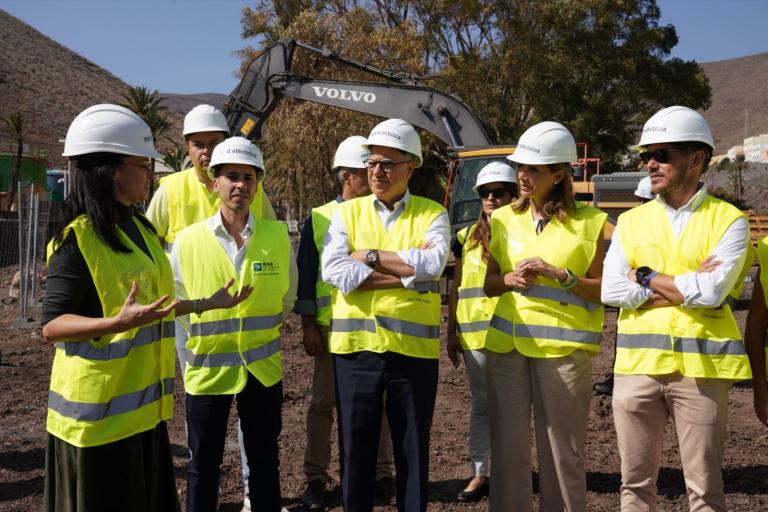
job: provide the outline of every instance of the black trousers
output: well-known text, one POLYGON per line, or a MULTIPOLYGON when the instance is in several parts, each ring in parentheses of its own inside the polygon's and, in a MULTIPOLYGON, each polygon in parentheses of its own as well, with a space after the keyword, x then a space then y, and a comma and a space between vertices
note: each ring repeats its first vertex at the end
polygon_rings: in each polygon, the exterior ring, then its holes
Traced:
POLYGON ((254 511, 281 512, 281 500, 278 437, 281 431, 282 381, 270 387, 264 386, 249 372, 246 387, 237 395, 186 395, 186 404, 188 435, 191 458, 188 471, 187 512, 215 512, 217 508, 220 470, 226 436, 228 419, 233 397, 236 398, 237 411, 243 435, 243 441, 250 471, 249 483, 250 497, 254 511))
POLYGON ((385 406, 392 436, 397 486, 397 507, 400 512, 426 512, 428 495, 429 439, 437 388, 438 360, 410 357, 390 352, 382 354, 364 351, 351 354, 335 354, 336 389, 342 472, 342 497, 344 512, 368 512, 373 509, 374 499, 376 461, 383 410, 385 406))

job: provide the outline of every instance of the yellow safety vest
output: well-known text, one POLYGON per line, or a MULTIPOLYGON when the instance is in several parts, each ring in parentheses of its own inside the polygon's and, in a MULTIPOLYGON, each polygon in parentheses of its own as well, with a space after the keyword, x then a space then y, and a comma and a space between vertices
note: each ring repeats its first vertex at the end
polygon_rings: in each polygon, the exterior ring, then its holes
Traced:
POLYGON ((487 265, 482 256, 482 247, 479 243, 470 249, 468 242, 476 226, 472 226, 457 232, 457 240, 462 244, 461 273, 461 281, 458 290, 458 298, 456 316, 460 342, 463 349, 476 350, 483 348, 490 320, 499 298, 490 298, 485 295, 483 288, 487 265))
MULTIPOLYGON (((632 310, 622 309, 618 319, 617 352, 614 371, 620 374, 639 374, 658 375, 678 372, 687 377, 746 379, 752 376, 743 340, 729 305, 724 304, 717 308, 687 308, 680 306, 672 306, 632 310)), ((634 268, 648 266, 663 274, 674 275, 697 271, 700 264, 712 251, 729 227, 745 214, 726 202, 708 196, 692 215, 679 238, 675 237, 663 205, 658 201, 652 201, 622 214, 618 221, 619 237, 629 265, 634 268)))
MULTIPOLYGON (((389 351, 414 357, 435 359, 439 357, 440 302, 439 285, 436 281, 416 283, 415 289, 398 288, 374 290, 354 290, 345 296, 335 287, 332 292, 329 344, 330 352, 340 354, 368 351, 381 353, 389 351)), ((444 210, 439 204, 422 197, 411 196, 404 210, 387 232, 374 207, 374 196, 348 200, 338 206, 349 236, 350 251, 361 249, 377 249, 387 251, 395 251, 420 247, 425 241, 424 236, 428 229, 444 210)))
MULTIPOLYGON (((501 353, 517 350, 527 357, 544 358, 567 356, 579 348, 595 355, 598 351, 604 318, 604 306, 583 299, 571 291, 564 290, 556 280, 539 276, 532 286, 524 290, 513 289, 503 294, 498 300, 486 338, 486 349, 501 353)), ((569 269, 577 276, 586 276, 594 258, 597 243, 603 243, 602 232, 607 215, 600 210, 577 202, 575 211, 562 223, 556 218, 552 218, 541 233, 537 236, 530 210, 520 213, 507 206, 495 211, 491 219, 491 236, 490 251, 503 274, 513 271, 518 262, 526 258, 538 256, 554 266, 569 269)))
MULTIPOLYGON (((152 429, 160 422, 172 418, 175 359, 173 313, 165 318, 140 327, 86 341, 57 341, 51 376, 48 401, 47 429, 49 433, 73 445, 80 447, 100 446, 152 429)), ((151 259, 118 228, 118 237, 132 252, 124 253, 113 250, 96 233, 89 218, 81 214, 64 229, 75 233, 77 243, 90 272, 100 300, 104 317, 116 316, 122 308, 135 280, 138 284, 137 304, 148 304, 167 294, 172 299, 174 295, 173 280, 170 264, 155 236, 139 221, 133 218, 151 254, 151 259)), ((58 248, 51 241, 48 246, 48 260, 58 248)))
MULTIPOLYGON (((191 168, 171 174, 161 179, 160 184, 167 191, 168 209, 168 231, 164 238, 167 243, 173 243, 178 233, 186 227, 209 218, 219 210, 220 204, 220 194, 209 192, 205 186, 198 179, 195 168, 191 168)), ((263 218, 262 207, 265 200, 261 181, 250 209, 255 218, 263 218)))
POLYGON ((183 282, 188 295, 192 299, 210 296, 233 277, 239 290, 246 285, 254 287, 251 296, 235 308, 210 310, 199 315, 190 314, 190 330, 185 352, 184 382, 186 391, 193 395, 237 394, 245 387, 249 371, 267 388, 281 380, 280 328, 282 324, 283 298, 289 287, 289 273, 290 243, 286 227, 278 222, 255 219, 240 274, 236 276, 235 267, 214 235, 207 221, 200 222, 182 230, 177 238, 179 262, 183 282))
MULTIPOLYGON (((341 203, 334 200, 319 207, 313 209, 311 215, 314 240, 319 255, 322 256, 323 242, 324 237, 328 230, 334 213, 338 208, 341 203)), ((323 281, 321 275, 320 268, 318 268, 318 277, 315 288, 316 294, 315 300, 316 306, 316 323, 320 325, 328 326, 331 316, 330 304, 331 300, 332 285, 323 281)))
MULTIPOLYGON (((764 299, 768 307, 768 237, 765 237, 757 242, 757 254, 760 272, 759 277, 763 289, 764 299)), ((768 333, 766 333, 765 341, 766 357, 766 368, 768 368, 768 333)))

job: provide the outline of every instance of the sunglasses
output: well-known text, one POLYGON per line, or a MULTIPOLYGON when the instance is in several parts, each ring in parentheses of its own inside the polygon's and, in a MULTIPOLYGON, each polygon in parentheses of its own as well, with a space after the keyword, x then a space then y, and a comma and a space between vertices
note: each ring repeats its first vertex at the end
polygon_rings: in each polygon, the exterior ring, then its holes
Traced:
POLYGON ((639 158, 645 165, 652 159, 661 164, 665 164, 669 162, 671 158, 671 153, 675 152, 679 153, 691 150, 690 148, 666 148, 662 149, 658 149, 654 151, 646 151, 639 153, 639 158))
POLYGON ((485 188, 478 188, 477 192, 482 199, 487 199, 492 193, 495 198, 499 198, 503 196, 508 193, 509 193, 509 189, 505 187, 501 187, 497 188, 491 188, 493 189, 485 188))

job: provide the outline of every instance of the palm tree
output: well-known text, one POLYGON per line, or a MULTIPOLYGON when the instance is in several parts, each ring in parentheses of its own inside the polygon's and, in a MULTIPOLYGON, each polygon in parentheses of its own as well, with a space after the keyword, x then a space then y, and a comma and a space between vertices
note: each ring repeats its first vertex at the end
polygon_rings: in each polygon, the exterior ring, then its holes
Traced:
POLYGON ((167 98, 159 95, 158 89, 151 92, 146 86, 129 87, 128 91, 123 97, 126 101, 120 105, 137 113, 149 126, 155 141, 156 142, 170 130, 172 124, 168 117, 168 108, 163 103, 167 98))
POLYGON ((9 128, 12 134, 16 138, 17 146, 17 151, 14 169, 12 174, 9 194, 7 208, 11 210, 15 200, 16 190, 20 175, 23 152, 23 123, 21 114, 17 112, 3 119, 9 128))
POLYGON ((743 177, 743 172, 749 168, 749 165, 745 158, 745 154, 743 152, 737 154, 731 162, 730 166, 732 170, 735 179, 733 180, 736 187, 738 200, 741 200, 744 192, 743 177))
POLYGON ((182 146, 177 146, 173 149, 162 153, 164 158, 163 159, 164 164, 177 172, 181 171, 185 169, 188 155, 186 147, 182 146))

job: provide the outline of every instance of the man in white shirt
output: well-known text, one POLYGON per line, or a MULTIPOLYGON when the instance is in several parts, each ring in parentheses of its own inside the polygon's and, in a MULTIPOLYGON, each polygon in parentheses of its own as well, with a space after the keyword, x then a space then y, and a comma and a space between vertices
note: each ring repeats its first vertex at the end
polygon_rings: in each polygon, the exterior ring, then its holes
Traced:
POLYGON ((656 484, 666 423, 671 415, 676 428, 691 510, 726 510, 721 471, 725 441, 729 389, 733 381, 751 376, 745 348, 729 306, 723 303, 736 286, 745 264, 749 240, 746 216, 731 205, 710 196, 699 180, 715 148, 709 127, 701 115, 687 107, 674 106, 659 111, 645 123, 638 149, 647 166, 655 199, 620 215, 604 265, 601 301, 621 308, 618 321, 613 406, 622 471, 621 504, 622 511, 657 510, 656 484))
POLYGON ((281 510, 278 439, 281 429, 282 375, 280 347, 280 327, 295 303, 298 274, 292 249, 285 226, 274 221, 255 218, 250 207, 264 173, 263 158, 258 148, 243 137, 232 137, 214 148, 209 171, 215 189, 221 198, 221 207, 214 216, 181 230, 174 244, 171 259, 177 297, 206 297, 211 291, 211 283, 235 279, 239 287, 253 289, 251 296, 232 311, 200 313, 206 309, 195 307, 195 315, 179 319, 187 336, 183 361, 189 446, 192 457, 189 468, 187 499, 189 511, 215 510, 218 496, 219 467, 222 459, 231 399, 236 398, 244 448, 250 468, 248 484, 251 497, 261 510, 276 512, 281 510))
POLYGON ((408 183, 413 172, 422 162, 420 139, 413 127, 400 119, 390 119, 374 127, 366 142, 371 154, 366 162, 372 195, 343 202, 334 215, 324 242, 321 261, 323 280, 333 285, 329 341, 329 351, 334 354, 342 468, 342 499, 346 512, 370 512, 373 508, 377 450, 384 402, 394 445, 398 511, 426 511, 428 487, 429 437, 436 393, 439 350, 440 298, 437 283, 446 262, 450 235, 447 214, 439 204, 408 193, 408 183))

